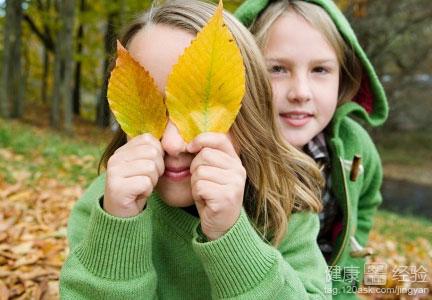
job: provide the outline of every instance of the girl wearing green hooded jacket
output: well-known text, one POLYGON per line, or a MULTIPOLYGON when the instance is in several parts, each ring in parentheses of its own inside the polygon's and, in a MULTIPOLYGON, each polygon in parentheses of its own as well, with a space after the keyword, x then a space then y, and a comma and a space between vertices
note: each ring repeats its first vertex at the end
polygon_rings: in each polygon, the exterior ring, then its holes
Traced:
POLYGON ((356 116, 374 126, 381 125, 387 117, 388 109, 384 91, 372 66, 345 17, 331 0, 283 0, 279 1, 259 0, 246 0, 235 14, 254 34, 265 58, 273 89, 273 97, 281 132, 287 142, 306 152, 321 166, 326 182, 322 198, 324 209, 320 215, 320 230, 317 241, 329 266, 333 288, 330 292, 335 298, 344 299, 356 298, 356 293, 363 278, 365 258, 373 250, 365 247, 375 211, 381 202, 382 167, 378 153, 369 135, 351 116, 356 116))

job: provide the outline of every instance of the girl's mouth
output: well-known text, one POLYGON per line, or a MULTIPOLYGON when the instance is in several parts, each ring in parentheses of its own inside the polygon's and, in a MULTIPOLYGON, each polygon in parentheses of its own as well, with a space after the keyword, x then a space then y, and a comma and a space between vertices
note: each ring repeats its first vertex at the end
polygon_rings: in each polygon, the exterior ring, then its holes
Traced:
POLYGON ((295 127, 301 127, 305 125, 312 119, 313 116, 314 115, 306 112, 298 112, 294 111, 292 112, 282 113, 278 114, 282 121, 290 126, 295 127))
POLYGON ((181 181, 187 178, 191 175, 189 166, 185 167, 170 167, 166 166, 165 169, 164 175, 163 176, 172 181, 181 181))

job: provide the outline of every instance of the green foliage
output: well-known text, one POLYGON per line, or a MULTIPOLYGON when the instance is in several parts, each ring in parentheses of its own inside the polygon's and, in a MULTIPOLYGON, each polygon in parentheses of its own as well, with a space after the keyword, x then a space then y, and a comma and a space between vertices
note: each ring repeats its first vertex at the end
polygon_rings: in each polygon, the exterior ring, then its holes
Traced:
POLYGON ((390 237, 398 242, 399 244, 404 245, 408 242, 416 240, 418 238, 423 238, 432 242, 432 221, 418 216, 411 216, 409 215, 403 216, 384 210, 379 210, 375 218, 374 229, 383 236, 390 237))
MULTIPOLYGON (((356 14, 355 3, 366 1, 340 0, 342 6, 347 5, 346 13, 380 76, 390 75, 392 79, 384 83, 388 94, 392 112, 385 128, 386 130, 401 129, 407 130, 429 128, 432 124, 427 113, 430 101, 431 87, 424 91, 412 80, 417 74, 432 74, 432 50, 428 42, 432 37, 432 0, 396 0, 390 5, 384 0, 367 0, 365 14, 360 17, 356 14)), ((106 57, 104 35, 109 14, 115 14, 117 18, 113 25, 118 34, 122 27, 150 6, 153 1, 149 0, 85 0, 85 11, 76 14, 75 27, 75 52, 78 42, 76 38, 78 26, 84 24, 83 53, 74 55, 74 62, 82 61, 81 94, 84 107, 82 116, 87 119, 94 120, 96 102, 103 84, 103 62, 106 57)), ((43 71, 43 44, 30 28, 25 20, 23 30, 24 52, 29 52, 26 67, 27 76, 26 87, 26 106, 33 101, 47 103, 50 99, 41 99, 41 94, 43 71)), ((57 30, 57 13, 54 5, 55 1, 43 0, 26 0, 23 12, 31 18, 38 29, 44 33, 46 28, 53 39, 57 30)), ((232 13, 243 1, 241 0, 225 0, 224 7, 232 13)), ((50 71, 48 79, 48 92, 52 87, 53 53, 50 53, 50 71)), ((0 34, 4 28, 4 17, 0 7, 0 34)), ((0 58, 3 40, 0 37, 0 58)), ((164 2, 164 0, 155 0, 155 4, 164 2)), ((78 11, 80 1, 76 1, 78 11)), ((214 4, 220 0, 211 0, 214 4)), ((3 7, 5 2, 1 2, 3 7)))
MULTIPOLYGON (((244 1, 242 0, 225 0, 227 1, 223 1, 224 7, 227 10, 231 12, 234 12, 237 7, 244 1)), ((218 0, 212 0, 211 2, 215 3, 216 4, 220 1, 218 0)))
POLYGON ((83 141, 75 140, 72 138, 54 131, 46 131, 34 128, 14 122, 5 122, 0 119, 0 146, 3 150, 0 153, 0 176, 3 175, 7 181, 12 182, 16 181, 16 175, 25 172, 30 174, 29 180, 35 182, 42 177, 55 178, 61 180, 66 183, 74 183, 78 182, 87 185, 97 174, 97 164, 103 150, 104 145, 92 145, 83 141))
MULTIPOLYGON (((104 76, 103 71, 104 58, 108 55, 105 51, 105 34, 108 17, 114 15, 114 23, 112 24, 117 35, 125 25, 149 8, 152 3, 163 3, 163 0, 94 0, 85 0, 84 11, 80 10, 81 1, 77 1, 74 35, 74 62, 81 62, 81 117, 91 121, 95 120, 96 102, 102 89, 104 76), (78 28, 82 23, 84 31, 84 37, 79 41, 77 36, 78 28), (77 53, 77 46, 80 41, 83 46, 82 53, 77 53)), ((28 53, 25 59, 26 71, 26 106, 30 106, 32 102, 41 103, 50 103, 50 96, 52 89, 53 79, 54 53, 50 52, 49 57, 49 71, 47 79, 47 99, 42 99, 42 93, 44 68, 43 53, 44 44, 31 28, 28 21, 23 21, 23 30, 23 53, 28 53)), ((62 42, 55 40, 58 29, 58 14, 53 1, 44 0, 36 1, 29 0, 24 7, 24 13, 30 18, 41 33, 50 36, 54 43, 62 42)), ((241 4, 242 0, 228 0, 223 2, 226 9, 233 11, 241 4)), ((4 19, 0 17, 0 25, 4 19)), ((219 0, 213 0, 215 4, 219 0)))
POLYGON ((11 143, 12 137, 11 139, 11 134, 10 130, 5 129, 7 128, 1 127, 0 130, 0 148, 4 148, 10 145, 11 143))

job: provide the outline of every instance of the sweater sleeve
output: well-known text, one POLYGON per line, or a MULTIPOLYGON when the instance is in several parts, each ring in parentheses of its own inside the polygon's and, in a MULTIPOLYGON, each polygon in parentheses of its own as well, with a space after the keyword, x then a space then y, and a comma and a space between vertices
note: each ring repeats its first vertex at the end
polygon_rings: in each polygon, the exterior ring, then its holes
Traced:
POLYGON ((327 276, 327 265, 316 242, 319 226, 318 215, 307 212, 296 213, 291 216, 285 238, 277 249, 264 242, 254 229, 243 209, 235 225, 223 236, 219 240, 204 242, 200 239, 198 229, 193 242, 194 250, 201 259, 212 288, 212 299, 219 299, 331 299, 330 294, 326 294, 331 288, 331 282, 327 276))
POLYGON ((157 280, 151 257, 151 209, 146 209, 137 216, 130 218, 118 218, 110 215, 103 210, 99 204, 98 198, 91 198, 99 194, 93 191, 96 186, 92 186, 76 204, 71 214, 68 226, 68 237, 71 251, 62 268, 60 278, 60 294, 62 299, 136 299, 140 297, 147 299, 156 299, 156 292, 157 280))

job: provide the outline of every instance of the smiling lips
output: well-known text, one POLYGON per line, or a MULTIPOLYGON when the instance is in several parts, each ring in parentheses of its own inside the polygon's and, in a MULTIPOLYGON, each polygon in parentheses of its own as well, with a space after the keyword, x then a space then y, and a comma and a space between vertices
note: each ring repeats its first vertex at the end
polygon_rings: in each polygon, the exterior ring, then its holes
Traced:
POLYGON ((302 111, 289 111, 291 112, 281 113, 279 115, 283 122, 284 122, 290 126, 295 127, 301 127, 305 125, 312 119, 314 115, 310 113, 302 111))
POLYGON ((165 169, 164 176, 170 180, 173 181, 179 181, 183 180, 191 175, 189 166, 185 167, 172 167, 166 166, 165 169))

